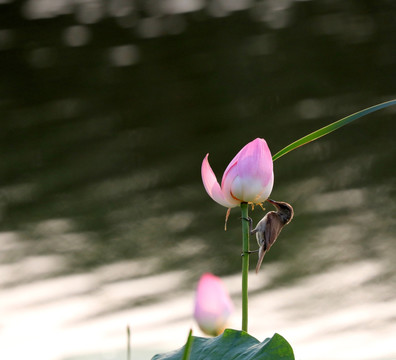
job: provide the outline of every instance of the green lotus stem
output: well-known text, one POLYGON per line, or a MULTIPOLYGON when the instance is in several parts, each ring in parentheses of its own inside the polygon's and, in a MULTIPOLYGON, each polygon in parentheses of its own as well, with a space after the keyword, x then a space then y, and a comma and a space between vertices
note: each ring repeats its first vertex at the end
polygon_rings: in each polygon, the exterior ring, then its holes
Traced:
POLYGON ((131 334, 130 327, 131 326, 127 325, 127 360, 131 360, 131 334))
POLYGON ((248 331, 248 283, 249 261, 249 225, 247 221, 242 218, 248 218, 248 205, 246 202, 242 202, 240 206, 241 206, 242 227, 242 250, 243 248, 242 257, 242 330, 246 332, 248 331))
POLYGON ((186 342, 184 351, 182 360, 189 360, 190 358, 192 346, 193 339, 192 334, 192 329, 190 329, 188 337, 186 342))

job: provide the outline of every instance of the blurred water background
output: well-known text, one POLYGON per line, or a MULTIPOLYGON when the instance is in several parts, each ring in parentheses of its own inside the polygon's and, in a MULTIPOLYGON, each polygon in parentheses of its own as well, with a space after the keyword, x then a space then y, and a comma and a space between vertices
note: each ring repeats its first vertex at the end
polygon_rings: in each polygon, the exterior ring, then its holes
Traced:
MULTIPOLYGON (((303 1, 281 0, 30 0, 24 1, 0 0, 0 358, 22 360, 125 359, 126 325, 132 326, 132 359, 149 359, 157 352, 182 347, 190 327, 200 336, 192 318, 194 288, 202 273, 210 271, 224 279, 238 308, 229 326, 240 329, 240 222, 238 208, 232 211, 226 233, 223 229, 225 210, 207 196, 200 179, 200 163, 207 152, 218 179, 237 151, 256 137, 265 137, 273 153, 307 133, 365 107, 396 98, 396 2, 389 0, 321 0, 303 1)), ((266 258, 259 275, 250 274, 250 333, 261 341, 278 331, 293 345, 297 359, 348 360, 396 360, 395 124, 396 108, 388 108, 364 118, 275 162, 275 184, 271 198, 292 203, 296 214, 266 258)), ((250 213, 256 222, 265 214, 259 207, 250 213)))

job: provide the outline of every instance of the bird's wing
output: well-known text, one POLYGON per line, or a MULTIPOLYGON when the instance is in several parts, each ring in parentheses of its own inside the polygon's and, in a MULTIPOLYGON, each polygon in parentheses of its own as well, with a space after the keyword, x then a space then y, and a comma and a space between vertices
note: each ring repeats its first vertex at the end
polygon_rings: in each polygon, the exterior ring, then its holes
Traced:
POLYGON ((264 231, 264 241, 259 249, 259 256, 258 261, 256 267, 256 274, 259 270, 262 262, 265 255, 276 240, 282 228, 281 222, 279 219, 279 215, 274 212, 271 212, 266 215, 267 219, 266 224, 264 231))
POLYGON ((265 230, 264 235, 266 243, 266 250, 267 252, 274 243, 279 235, 283 226, 282 222, 280 221, 279 216, 277 213, 273 212, 268 214, 267 224, 265 230))

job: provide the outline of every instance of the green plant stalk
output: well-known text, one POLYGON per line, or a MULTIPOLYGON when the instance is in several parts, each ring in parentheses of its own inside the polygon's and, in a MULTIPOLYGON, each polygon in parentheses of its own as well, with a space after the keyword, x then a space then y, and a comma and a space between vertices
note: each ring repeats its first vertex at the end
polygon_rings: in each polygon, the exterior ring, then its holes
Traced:
POLYGON ((188 337, 186 342, 184 351, 182 360, 189 360, 190 358, 191 351, 193 340, 192 333, 192 329, 190 329, 188 337))
POLYGON ((131 360, 131 336, 130 327, 131 326, 127 325, 127 360, 131 360))
POLYGON ((242 228, 242 277, 242 330, 246 332, 248 331, 248 283, 249 261, 249 225, 247 221, 242 218, 248 218, 248 204, 244 202, 239 206, 241 206, 242 228))

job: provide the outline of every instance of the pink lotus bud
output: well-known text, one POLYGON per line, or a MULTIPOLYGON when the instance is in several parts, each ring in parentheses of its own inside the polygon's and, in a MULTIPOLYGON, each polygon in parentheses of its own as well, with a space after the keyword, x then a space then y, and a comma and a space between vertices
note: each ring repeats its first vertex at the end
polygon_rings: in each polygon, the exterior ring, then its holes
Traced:
POLYGON ((265 201, 271 193, 274 181, 272 156, 265 140, 260 138, 257 138, 243 147, 241 151, 234 157, 227 167, 223 175, 222 181, 220 186, 213 171, 210 166, 207 154, 203 161, 201 169, 201 173, 204 186, 207 192, 212 199, 221 205, 230 208, 237 206, 242 202, 249 202, 257 204, 265 201))
POLYGON ((233 310, 233 305, 229 295, 220 278, 209 273, 205 273, 201 277, 197 287, 195 302, 194 317, 202 331, 208 335, 217 336, 223 332, 227 324, 228 319, 233 310))

